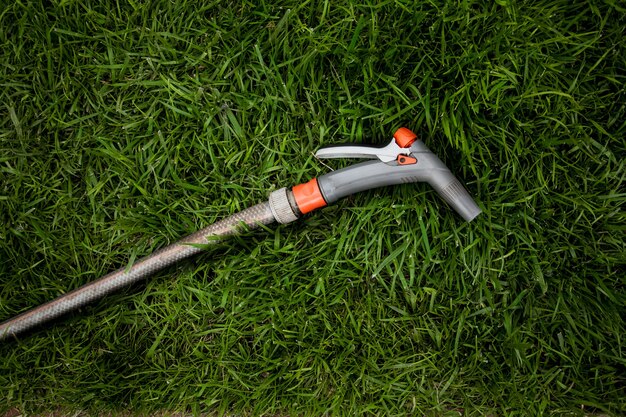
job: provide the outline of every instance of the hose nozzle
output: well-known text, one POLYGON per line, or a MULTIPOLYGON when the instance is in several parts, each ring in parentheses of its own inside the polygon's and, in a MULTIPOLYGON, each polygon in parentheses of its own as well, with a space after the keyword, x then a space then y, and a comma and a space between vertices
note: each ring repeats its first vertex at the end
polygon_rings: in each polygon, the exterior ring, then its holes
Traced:
POLYGON ((464 187, 448 168, 413 132, 406 128, 399 128, 387 146, 381 148, 369 147, 360 145, 336 146, 319 150, 315 155, 320 158, 365 158, 374 159, 323 175, 317 179, 320 194, 327 204, 360 191, 390 185, 420 182, 428 182, 448 204, 466 221, 470 221, 480 214, 481 210, 464 187))

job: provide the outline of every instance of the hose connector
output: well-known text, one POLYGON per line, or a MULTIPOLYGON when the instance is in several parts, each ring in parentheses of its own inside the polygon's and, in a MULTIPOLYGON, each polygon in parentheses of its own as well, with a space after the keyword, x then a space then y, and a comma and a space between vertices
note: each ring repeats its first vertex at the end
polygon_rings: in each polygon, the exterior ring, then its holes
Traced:
POLYGON ((270 209, 275 218, 278 223, 283 224, 291 223, 300 217, 292 207, 289 197, 287 188, 282 188, 271 193, 269 197, 269 203, 270 209))

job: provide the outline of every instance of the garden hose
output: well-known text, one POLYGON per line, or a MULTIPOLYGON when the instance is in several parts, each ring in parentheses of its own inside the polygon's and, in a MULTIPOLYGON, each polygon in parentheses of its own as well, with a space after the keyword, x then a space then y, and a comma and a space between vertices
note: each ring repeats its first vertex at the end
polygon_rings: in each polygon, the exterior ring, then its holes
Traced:
POLYGON ((132 266, 120 269, 57 298, 14 317, 0 324, 0 340, 15 336, 81 307, 134 282, 139 281, 164 268, 202 251, 205 245, 217 242, 223 237, 236 234, 241 231, 276 222, 283 224, 293 222, 303 215, 357 192, 388 185, 421 182, 428 182, 456 212, 469 222, 482 212, 470 195, 440 159, 421 142, 413 132, 406 128, 399 128, 387 146, 381 148, 361 146, 336 146, 319 150, 315 156, 322 158, 369 158, 374 160, 356 164, 315 178, 306 183, 297 185, 290 189, 282 188, 271 193, 268 201, 253 206, 219 221, 154 253, 135 262, 132 266))

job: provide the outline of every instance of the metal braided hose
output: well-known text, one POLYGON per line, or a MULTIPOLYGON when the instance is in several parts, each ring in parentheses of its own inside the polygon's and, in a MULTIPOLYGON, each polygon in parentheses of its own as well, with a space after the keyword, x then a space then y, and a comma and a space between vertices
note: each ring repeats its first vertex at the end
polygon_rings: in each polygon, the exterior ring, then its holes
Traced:
POLYGON ((205 245, 218 242, 218 238, 236 234, 244 228, 252 229, 261 224, 265 225, 273 223, 275 219, 276 204, 271 205, 271 198, 269 202, 263 202, 221 220, 158 251, 137 261, 129 268, 123 268, 110 273, 95 281, 84 285, 58 298, 27 311, 0 324, 0 340, 6 339, 45 323, 103 297, 123 287, 146 278, 152 274, 181 260, 201 252, 203 248, 193 245, 205 245))

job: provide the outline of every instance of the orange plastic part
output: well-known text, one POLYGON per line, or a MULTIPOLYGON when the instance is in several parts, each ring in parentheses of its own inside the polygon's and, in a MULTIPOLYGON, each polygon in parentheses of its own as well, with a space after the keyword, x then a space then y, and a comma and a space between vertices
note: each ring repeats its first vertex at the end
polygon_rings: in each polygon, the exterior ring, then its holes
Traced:
POLYGON ((397 144, 402 148, 406 148, 410 147, 413 142, 417 139, 417 135, 409 129, 404 127, 400 127, 393 135, 395 139, 397 144))
POLYGON ((322 207, 325 207, 327 204, 322 195, 316 178, 313 179, 305 183, 297 185, 292 188, 292 192, 298 207, 301 213, 305 214, 322 207))
POLYGON ((415 164, 417 163, 417 159, 411 156, 399 155, 397 158, 397 160, 399 165, 408 165, 415 164))

